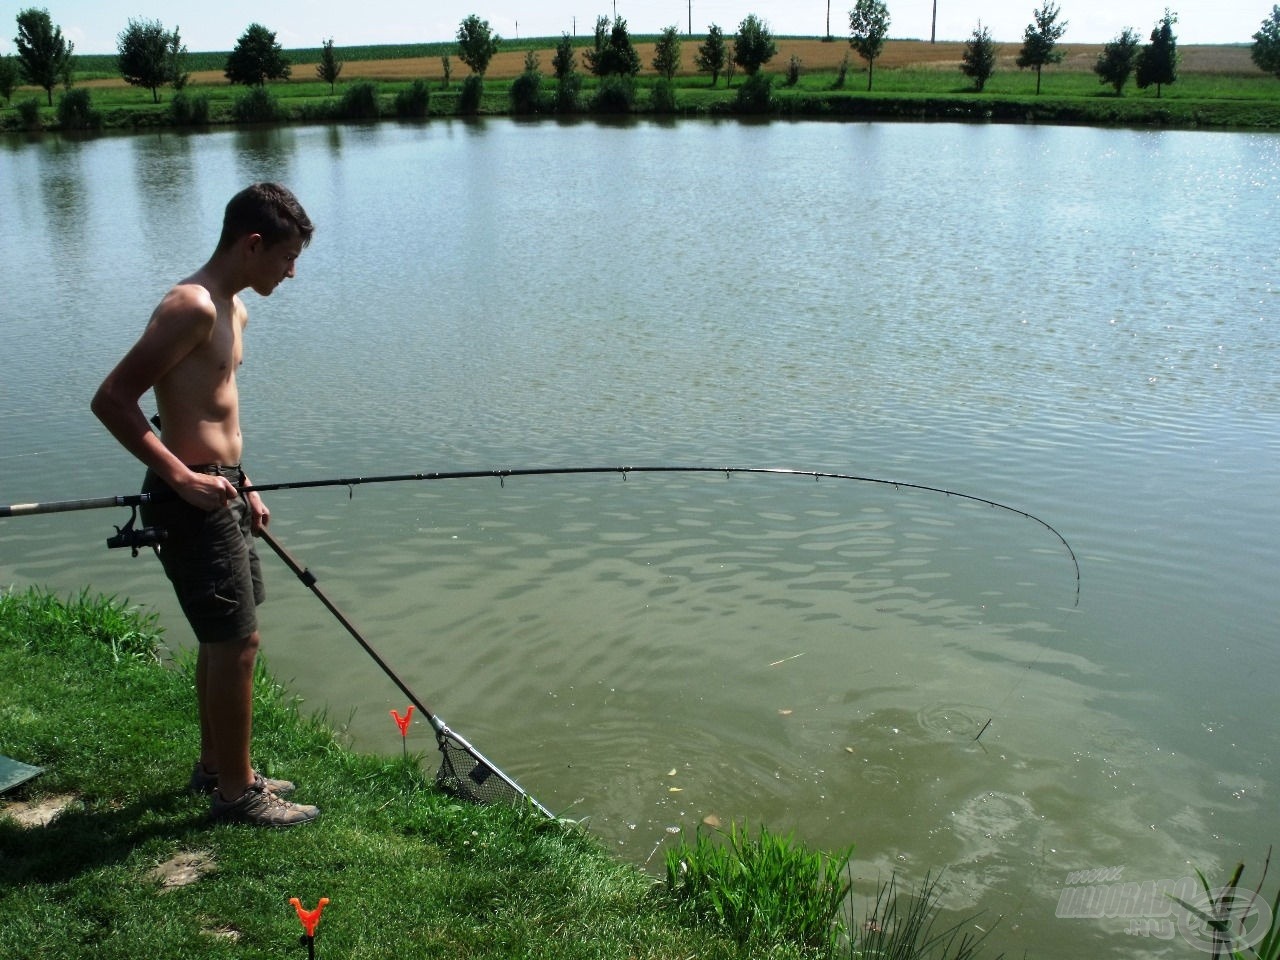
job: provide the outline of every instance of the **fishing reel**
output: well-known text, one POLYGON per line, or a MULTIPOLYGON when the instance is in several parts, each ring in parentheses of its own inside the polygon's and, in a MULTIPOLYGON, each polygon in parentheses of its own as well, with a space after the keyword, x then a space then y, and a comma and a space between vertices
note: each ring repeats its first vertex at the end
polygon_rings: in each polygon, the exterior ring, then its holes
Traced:
POLYGON ((115 526, 116 534, 108 538, 106 542, 108 548, 130 548, 133 557, 137 557, 141 548, 148 546, 154 548, 166 539, 167 531, 160 527, 146 526, 135 528, 137 517, 137 507, 132 505, 130 518, 123 527, 115 526))

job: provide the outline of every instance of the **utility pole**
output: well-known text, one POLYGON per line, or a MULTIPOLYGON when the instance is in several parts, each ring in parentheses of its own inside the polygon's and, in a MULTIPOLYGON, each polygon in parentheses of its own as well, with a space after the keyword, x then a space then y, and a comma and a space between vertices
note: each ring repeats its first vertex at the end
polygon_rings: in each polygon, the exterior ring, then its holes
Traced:
POLYGON ((831 8, 830 0, 828 0, 827 4, 826 27, 826 34, 825 34, 827 41, 832 39, 830 24, 830 6, 831 8))
POLYGON ((688 0, 688 36, 692 38, 692 0, 688 0))
POLYGON ((937 4, 937 0, 933 0, 933 11, 931 33, 931 44, 936 43, 936 26, 937 4))

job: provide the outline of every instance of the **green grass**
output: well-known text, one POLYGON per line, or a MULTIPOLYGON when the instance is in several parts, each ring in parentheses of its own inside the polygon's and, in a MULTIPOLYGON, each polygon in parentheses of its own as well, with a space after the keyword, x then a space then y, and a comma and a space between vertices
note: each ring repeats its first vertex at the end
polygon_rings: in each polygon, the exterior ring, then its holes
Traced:
POLYGON ((842 929, 836 920, 850 888, 843 876, 848 866, 852 847, 831 857, 807 851, 793 836, 774 834, 763 826, 755 837, 734 823, 718 840, 700 826, 691 845, 683 840, 666 854, 667 888, 693 919, 714 924, 726 930, 741 944, 754 950, 792 941, 827 954, 836 946, 842 929))
MULTIPOLYGON (((789 117, 989 121, 1237 129, 1280 129, 1280 85, 1270 78, 1194 76, 1164 89, 1163 97, 1135 89, 1118 98, 1087 75, 1066 73, 1046 78, 1042 95, 1034 95, 1034 81, 1026 74, 995 78, 981 94, 936 71, 880 70, 872 93, 857 89, 857 77, 842 90, 831 90, 834 74, 807 74, 792 88, 774 78, 772 115, 789 117)), ((131 129, 170 125, 171 91, 164 91, 162 104, 151 104, 149 91, 125 86, 93 89, 91 106, 101 114, 104 128, 131 129)), ((346 88, 361 81, 354 76, 339 83, 332 95, 326 83, 311 79, 268 85, 280 108, 279 122, 334 122, 344 119, 339 107, 346 88)), ((675 89, 676 113, 687 116, 732 115, 741 77, 729 88, 722 80, 714 89, 701 77, 677 78, 675 89)), ((247 94, 246 88, 221 84, 188 86, 186 96, 208 98, 209 125, 234 123, 234 103, 247 94)), ((430 80, 430 116, 455 116, 460 81, 445 89, 438 80, 430 80)), ((509 80, 487 80, 481 113, 491 115, 510 113, 509 80)), ((409 89, 413 80, 377 82, 381 119, 394 119, 396 94, 409 89)), ((30 96, 19 94, 10 108, 0 109, 0 131, 26 129, 17 104, 30 96)), ((642 77, 637 84, 636 113, 647 113, 654 78, 642 77)), ((37 101, 40 127, 57 129, 57 110, 45 106, 42 95, 37 101)), ((584 77, 581 101, 587 106, 598 85, 594 78, 584 77)), ((556 83, 547 77, 542 91, 549 110, 556 83)))
MULTIPOLYGON (((1247 76, 1189 73, 1182 76, 1173 84, 1162 88, 1161 99, 1221 100, 1232 99, 1280 100, 1280 81, 1265 75, 1247 76)), ((970 80, 955 70, 901 68, 876 70, 871 95, 909 94, 922 95, 977 95, 970 80)), ((1116 99, 1112 87, 1100 83, 1091 71, 1048 68, 1043 72, 1041 97, 1058 97, 1116 99)), ((989 97, 1035 97, 1035 73, 1028 70, 1001 70, 992 76, 981 95, 989 97)), ((830 91, 836 75, 828 70, 802 74, 794 90, 811 93, 830 91)), ((865 73, 851 70, 842 93, 851 96, 867 96, 865 73)), ((1154 86, 1141 91, 1132 80, 1126 85, 1122 99, 1157 99, 1154 86)))
MULTIPOLYGON (((4 801, 72 797, 71 805, 46 827, 24 828, 0 812, 0 956, 45 960, 68 958, 272 958, 303 955, 291 896, 311 908, 322 896, 330 899, 317 932, 316 951, 320 957, 561 958, 735 958, 749 956, 722 931, 682 924, 654 879, 614 861, 578 827, 517 810, 463 805, 436 790, 417 762, 359 755, 344 748, 322 719, 301 715, 298 702, 260 670, 255 687, 254 761, 268 774, 297 780, 299 799, 321 805, 320 821, 282 832, 207 823, 207 800, 184 793, 197 741, 189 662, 165 665, 157 657, 158 630, 150 616, 119 601, 84 596, 63 601, 35 592, 0 594, 0 753, 47 769, 4 801), (193 884, 163 891, 152 870, 180 853, 200 856, 212 869, 193 884)), ((780 944, 769 953, 780 960, 807 956, 799 945, 780 944)), ((434 772, 434 745, 423 762, 434 772)))

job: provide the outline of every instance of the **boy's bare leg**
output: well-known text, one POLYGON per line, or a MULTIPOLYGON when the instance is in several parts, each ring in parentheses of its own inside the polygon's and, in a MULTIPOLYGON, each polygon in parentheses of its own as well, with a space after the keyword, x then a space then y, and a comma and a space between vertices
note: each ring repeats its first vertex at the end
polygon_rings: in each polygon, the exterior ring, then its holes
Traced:
POLYGON ((200 747, 199 762, 205 770, 212 772, 217 770, 217 759, 213 744, 213 739, 205 706, 205 695, 208 671, 208 659, 206 651, 206 644, 199 643, 197 656, 195 678, 200 730, 200 747))
POLYGON ((260 636, 255 632, 242 640, 201 644, 198 652, 196 678, 201 730, 201 759, 207 770, 217 770, 219 792, 224 800, 236 800, 253 780, 249 749, 252 724, 252 690, 254 667, 260 636))

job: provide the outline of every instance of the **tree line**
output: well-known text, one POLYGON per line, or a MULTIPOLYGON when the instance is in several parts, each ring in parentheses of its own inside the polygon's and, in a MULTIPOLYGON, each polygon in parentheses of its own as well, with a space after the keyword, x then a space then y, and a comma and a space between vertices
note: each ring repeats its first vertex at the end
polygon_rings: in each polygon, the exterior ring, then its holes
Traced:
MULTIPOLYGON (((1117 37, 1105 44, 1093 67, 1101 83, 1110 84, 1118 97, 1132 75, 1142 90, 1154 85, 1159 98, 1163 87, 1176 81, 1179 61, 1173 25, 1178 16, 1167 8, 1152 31, 1149 44, 1141 45, 1138 34, 1131 28, 1125 28, 1117 37)), ((1063 53, 1057 45, 1066 32, 1067 22, 1060 19, 1061 7, 1048 0, 1042 8, 1033 9, 1033 18, 1024 31, 1023 44, 1015 60, 1018 67, 1036 70, 1036 95, 1041 93, 1042 67, 1062 61, 1063 53)), ((981 92, 995 70, 996 50, 988 29, 979 24, 965 44, 960 70, 973 80, 977 90, 981 92)), ((1269 23, 1275 35, 1273 42, 1280 54, 1280 6, 1276 6, 1256 37, 1253 58, 1262 67, 1259 51, 1268 47, 1263 33, 1269 23)))
MULTIPOLYGON (((74 43, 66 39, 46 9, 26 8, 17 13, 16 55, 0 55, 0 93, 8 103, 19 82, 43 88, 52 107, 54 87, 72 88, 74 43)), ((1176 82, 1179 60, 1174 26, 1178 15, 1167 8, 1144 45, 1133 28, 1126 28, 1103 47, 1093 71, 1120 96, 1131 76, 1142 89, 1155 85, 1158 98, 1164 86, 1176 82)), ((188 81, 187 49, 176 26, 170 31, 157 19, 131 19, 117 38, 117 67, 125 82, 149 90, 157 103, 162 86, 181 91, 188 81)), ((751 13, 742 20, 730 41, 719 26, 712 23, 693 60, 697 71, 708 74, 714 87, 723 74, 730 83, 737 67, 747 76, 739 101, 768 95, 770 80, 760 73, 778 51, 767 23, 751 13)), ((588 70, 602 81, 597 105, 629 107, 641 64, 624 18, 599 16, 583 59, 588 70)), ((226 62, 224 74, 230 83, 261 87, 268 81, 290 78, 291 64, 272 30, 253 22, 238 39, 226 62)), ((1059 44, 1068 26, 1057 3, 1047 0, 1034 11, 1015 62, 1019 68, 1036 71, 1036 93, 1040 94, 1042 69, 1064 58, 1059 44)), ((472 72, 463 85, 462 100, 478 105, 486 69, 502 43, 487 21, 472 13, 460 23, 456 36, 458 57, 472 72)), ((858 0, 848 14, 850 48, 867 63, 867 90, 872 90, 875 64, 886 42, 891 19, 885 0, 858 0)), ((997 68, 996 44, 980 20, 964 45, 960 69, 981 92, 997 68)), ((552 59, 559 107, 574 106, 581 87, 574 40, 564 33, 552 59)), ((652 67, 660 77, 655 97, 674 97, 669 86, 681 66, 681 37, 675 25, 665 28, 657 39, 652 67)), ((1252 59, 1259 68, 1280 78, 1280 5, 1275 5, 1253 36, 1252 59)), ((535 51, 529 51, 511 93, 516 105, 535 103, 540 95, 540 65, 535 51)), ((315 73, 333 89, 343 67, 331 39, 324 41, 315 73)), ((789 83, 798 76, 799 63, 794 56, 788 68, 789 83)), ((451 70, 448 55, 442 59, 447 85, 451 70)), ((836 80, 842 87, 848 57, 836 80)))

